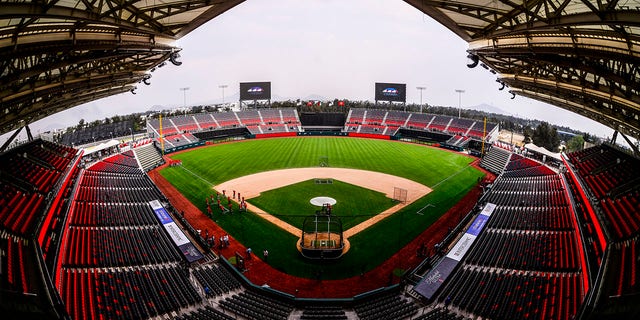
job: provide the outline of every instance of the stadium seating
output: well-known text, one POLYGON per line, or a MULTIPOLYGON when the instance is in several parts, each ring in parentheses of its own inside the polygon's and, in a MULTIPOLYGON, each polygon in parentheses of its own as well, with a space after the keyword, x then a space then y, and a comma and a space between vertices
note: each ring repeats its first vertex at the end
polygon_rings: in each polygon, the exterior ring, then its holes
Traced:
POLYGON ((133 133, 134 124, 132 120, 124 120, 122 121, 102 124, 95 126, 86 128, 76 129, 70 132, 65 132, 62 136, 60 143, 67 146, 71 146, 72 145, 77 146, 99 141, 121 137, 129 136, 133 133))
POLYGON ((366 109, 354 108, 356 109, 350 109, 346 122, 346 123, 351 124, 362 124, 364 121, 365 117, 366 109))
POLYGON ((294 108, 282 108, 284 109, 280 109, 280 112, 282 120, 285 123, 291 124, 291 123, 295 124, 299 124, 300 122, 298 114, 296 109, 294 108))
POLYGON ((567 154, 568 165, 572 167, 577 181, 571 184, 574 189, 584 189, 586 196, 578 198, 585 208, 589 206, 601 214, 593 215, 594 220, 586 212, 581 214, 581 218, 586 222, 586 234, 594 238, 587 250, 596 254, 599 262, 604 254, 602 246, 598 246, 596 228, 604 225, 607 238, 608 260, 604 269, 602 285, 602 304, 606 305, 612 297, 621 297, 638 295, 640 291, 640 280, 638 275, 640 251, 640 199, 640 160, 611 146, 604 144, 598 146, 567 154))
MULTIPOLYGON (((43 266, 39 264, 43 261, 50 267, 57 256, 56 250, 62 226, 61 221, 63 213, 57 208, 50 209, 50 203, 64 203, 64 197, 69 195, 68 181, 75 179, 80 153, 76 149, 56 144, 45 140, 38 139, 15 147, 0 154, 0 286, 3 303, 17 303, 21 305, 31 297, 47 295, 45 279, 49 277, 41 273, 43 266)), ((39 308, 48 306, 35 306, 39 308)))
POLYGON ((199 129, 199 127, 197 123, 192 115, 186 115, 184 116, 178 116, 169 118, 168 120, 171 121, 178 130, 178 132, 187 132, 194 131, 199 129))
POLYGON ((303 310, 302 314, 300 317, 301 320, 348 320, 347 316, 345 312, 341 307, 337 306, 306 306, 303 310))
POLYGON ((43 140, 37 140, 11 150, 0 157, 0 176, 3 177, 0 187, 0 222, 2 229, 17 235, 24 236, 32 233, 35 227, 35 222, 42 216, 46 199, 53 196, 52 192, 61 185, 63 178, 72 170, 71 161, 77 158, 77 150, 59 145, 43 140))
POLYGON ((444 143, 447 145, 455 147, 463 148, 467 146, 470 138, 467 136, 460 135, 456 134, 451 138, 447 141, 444 143))
POLYGON ((241 283, 237 280, 223 267, 215 265, 206 265, 204 266, 198 267, 193 270, 194 275, 205 291, 206 296, 218 296, 232 291, 241 289, 241 283))
POLYGON ((451 117, 442 115, 436 115, 435 117, 428 126, 427 129, 434 131, 443 132, 447 129, 449 125, 453 120, 451 117))
MULTIPOLYGON (((246 110, 234 112, 203 113, 185 116, 177 116, 164 118, 163 122, 167 123, 168 129, 163 128, 165 149, 180 148, 196 142, 200 140, 191 133, 215 130, 223 130, 226 128, 235 128, 246 127, 250 134, 257 135, 265 135, 299 131, 300 121, 296 110, 292 108, 274 109, 265 108, 258 110, 246 110)), ((154 137, 158 137, 157 141, 159 142, 159 123, 157 119, 149 121, 147 127, 148 133, 154 137)))
POLYGON ((200 302, 201 298, 185 276, 181 268, 173 267, 136 267, 117 270, 109 269, 64 269, 61 275, 62 281, 61 290, 63 299, 72 318, 77 319, 140 319, 154 317, 200 302))
POLYGON ((253 125, 259 125, 263 123, 262 118, 259 111, 257 110, 246 110, 242 111, 236 112, 241 124, 246 126, 253 125))
MULTIPOLYGON (((580 234, 572 220, 571 209, 561 176, 537 162, 514 154, 505 166, 504 173, 495 180, 489 193, 483 198, 484 202, 496 205, 484 229, 477 238, 462 261, 462 267, 452 275, 437 299, 440 304, 450 298, 451 306, 462 312, 489 319, 517 318, 570 319, 576 316, 583 301, 584 289, 581 282, 585 274, 581 262, 580 234)), ((490 150, 499 150, 503 153, 503 149, 494 147, 490 150)))
MULTIPOLYGON (((582 245, 587 255, 596 254, 593 279, 603 258, 607 258, 599 289, 605 299, 635 297, 639 294, 640 221, 637 159, 608 146, 601 146, 566 156, 580 176, 577 184, 536 161, 508 151, 494 144, 482 161, 500 175, 481 201, 496 204, 496 208, 458 268, 444 284, 432 305, 419 307, 412 298, 396 291, 356 298, 351 304, 330 306, 303 303, 243 284, 241 278, 212 256, 209 261, 186 267, 182 254, 163 229, 147 201, 159 199, 167 201, 143 171, 142 150, 154 150, 151 143, 108 157, 81 170, 74 165, 79 155, 77 150, 43 141, 35 141, 0 155, 0 169, 4 172, 0 189, 0 250, 2 254, 0 278, 3 290, 37 295, 44 287, 34 252, 41 251, 49 269, 56 270, 55 285, 68 313, 73 319, 160 318, 195 319, 348 319, 396 319, 533 318, 571 319, 579 314, 586 293, 582 245), (587 201, 593 204, 608 231, 606 255, 595 241, 595 226, 578 194, 587 185, 587 201), (58 193, 63 200, 54 206, 50 202, 58 193), (451 298, 450 306, 443 308, 447 297, 451 298), (42 220, 42 231, 34 230, 42 220), (59 268, 52 265, 58 256, 59 268)), ((422 114, 385 111, 370 113, 366 109, 359 124, 346 123, 345 127, 386 135, 402 121, 419 120, 422 114)), ((244 124, 263 116, 263 123, 252 125, 259 131, 266 127, 275 132, 286 132, 290 127, 281 120, 264 122, 265 113, 271 119, 285 119, 281 109, 234 115, 244 124)), ((478 125, 449 117, 445 131, 470 123, 468 130, 478 125)), ((460 132, 454 142, 470 138, 460 132)), ((425 127, 437 116, 427 116, 425 127)), ((176 127, 185 124, 171 120, 176 127)), ((179 134, 189 140, 192 134, 179 134)), ((200 124, 195 115, 192 122, 200 124)))
MULTIPOLYGON (((345 132, 355 132, 367 135, 377 134, 391 136, 395 135, 400 128, 443 133, 452 137, 464 137, 461 139, 455 139, 451 141, 450 146, 464 148, 470 138, 481 139, 485 136, 481 123, 474 120, 456 118, 444 115, 434 115, 419 113, 414 113, 390 110, 390 111, 374 109, 353 108, 349 111, 344 128, 345 132)), ((487 123, 487 137, 497 128, 496 124, 487 123)))
POLYGON ((240 126, 240 121, 236 113, 232 112, 221 112, 219 113, 215 113, 211 115, 216 119, 216 121, 220 127, 224 128, 225 127, 231 127, 240 126))
POLYGON ((501 174, 505 168, 511 156, 511 152, 498 147, 492 146, 485 154, 481 161, 480 166, 496 174, 501 174))
POLYGON ((239 294, 233 294, 232 296, 220 301, 220 305, 223 309, 228 310, 248 319, 253 319, 257 320, 266 319, 279 319, 286 320, 294 308, 291 304, 265 295, 259 294, 249 291, 244 291, 239 294))
POLYGON ((194 119, 196 123, 201 130, 210 130, 215 129, 219 127, 219 125, 211 113, 200 113, 202 114, 198 114, 194 115, 194 119))
POLYGON ((447 297, 451 297, 451 305, 460 310, 464 310, 477 316, 489 319, 525 319, 529 318, 544 319, 571 319, 576 315, 580 305, 582 296, 579 276, 571 273, 547 273, 510 270, 505 271, 486 267, 478 267, 470 265, 464 265, 462 269, 455 273, 441 296, 441 303, 447 297))
POLYGON ((473 120, 460 118, 453 118, 448 127, 447 130, 449 133, 463 135, 467 135, 467 132, 477 123, 473 120))
POLYGON ((140 147, 133 149, 134 154, 135 152, 136 157, 139 161, 141 166, 145 172, 150 170, 162 164, 164 161, 159 151, 154 144, 147 144, 140 147))
POLYGON ((65 234, 65 246, 61 247, 60 282, 58 289, 69 314, 76 319, 149 318, 201 302, 201 298, 185 273, 181 263, 184 258, 162 227, 148 202, 154 200, 166 200, 163 196, 139 167, 133 150, 110 157, 96 163, 81 174, 65 234))
POLYGON ((147 125, 147 129, 149 134, 154 137, 159 137, 161 132, 163 136, 168 136, 180 132, 178 128, 174 126, 172 122, 168 121, 167 118, 163 118, 162 125, 162 129, 161 127, 159 119, 152 119, 148 120, 147 125))
POLYGON ((262 118, 262 124, 268 124, 285 123, 291 121, 296 121, 296 117, 293 115, 291 110, 284 111, 287 116, 287 121, 284 121, 281 113, 279 109, 263 109, 259 111, 262 118))
POLYGON ((157 141, 160 145, 164 144, 165 150, 174 148, 178 148, 196 143, 200 140, 191 133, 180 133, 166 136, 162 139, 158 138, 157 141))
POLYGON ((416 320, 461 320, 472 319, 466 317, 462 315, 459 315, 443 308, 439 307, 434 308, 425 312, 419 316, 413 319, 416 320))
POLYGON ((385 119, 384 124, 388 126, 393 126, 400 127, 405 126, 406 123, 411 113, 402 112, 396 111, 388 111, 386 116, 385 119))
POLYGON ((2 263, 3 271, 0 278, 3 288, 7 293, 12 292, 23 294, 36 294, 41 292, 36 284, 40 282, 37 272, 36 260, 29 252, 33 250, 33 246, 22 238, 5 233, 0 233, 0 249, 3 253, 3 259, 2 263))
POLYGON ((359 318, 363 320, 384 319, 401 319, 412 316, 417 313, 417 307, 413 302, 403 298, 396 292, 390 292, 357 304, 353 307, 359 318))
POLYGON ((198 308, 194 311, 180 315, 175 318, 177 320, 232 320, 237 319, 218 310, 211 306, 207 306, 198 308))
POLYGON ((383 123, 387 113, 387 111, 374 109, 369 109, 365 111, 366 116, 365 117, 364 123, 372 125, 380 125, 383 123))
POLYGON ((408 120, 406 127, 412 129, 425 130, 426 128, 432 121, 435 117, 435 115, 415 113, 413 113, 409 115, 408 120))
POLYGON ((640 217, 638 213, 640 190, 640 160, 607 145, 603 145, 568 154, 567 155, 571 164, 575 167, 575 171, 596 201, 594 205, 602 211, 605 218, 604 225, 608 226, 609 232, 615 241, 627 239, 640 234, 640 217))

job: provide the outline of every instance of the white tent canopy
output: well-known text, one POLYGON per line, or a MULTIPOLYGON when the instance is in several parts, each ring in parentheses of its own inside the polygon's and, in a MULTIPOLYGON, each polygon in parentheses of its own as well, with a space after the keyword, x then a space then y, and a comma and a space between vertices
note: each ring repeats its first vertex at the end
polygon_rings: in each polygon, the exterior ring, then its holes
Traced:
POLYGON ((536 146, 534 143, 524 144, 524 148, 547 156, 547 157, 551 157, 557 159, 557 160, 561 160, 561 158, 560 153, 553 153, 542 147, 536 146))
POLYGON ((111 139, 113 140, 106 141, 94 146, 88 147, 84 149, 84 156, 87 156, 99 151, 111 148, 112 147, 117 146, 120 142, 117 140, 111 139))

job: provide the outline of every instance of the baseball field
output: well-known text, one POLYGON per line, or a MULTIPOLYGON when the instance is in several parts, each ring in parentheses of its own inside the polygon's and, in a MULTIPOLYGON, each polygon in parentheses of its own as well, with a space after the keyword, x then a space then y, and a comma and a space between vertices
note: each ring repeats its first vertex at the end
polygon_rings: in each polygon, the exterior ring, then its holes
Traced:
POLYGON ((238 241, 257 252, 268 249, 270 253, 268 262, 272 267, 288 274, 307 278, 338 279, 347 278, 377 267, 426 229, 474 187, 484 174, 471 166, 472 158, 449 151, 404 142, 353 138, 304 137, 249 140, 211 146, 173 155, 170 158, 182 161, 182 166, 162 168, 161 174, 204 214, 207 214, 207 199, 233 185, 228 182, 263 173, 269 180, 247 180, 243 186, 243 194, 250 205, 250 212, 239 213, 237 203, 233 203, 233 214, 223 214, 215 207, 211 218, 238 241), (338 200, 333 213, 345 221, 344 229, 351 247, 343 257, 335 261, 309 261, 302 257, 295 246, 300 237, 296 233, 304 216, 314 214, 314 207, 307 202, 317 196, 328 196, 338 200), (409 180, 425 187, 428 192, 419 193, 408 190, 410 196, 418 194, 404 204, 391 200, 397 180, 409 180), (325 167, 348 169, 362 181, 351 184, 348 176, 327 176, 325 167), (308 178, 318 171, 317 178, 336 178, 332 184, 319 184, 308 178), (292 172, 284 169, 305 168, 308 174, 294 181, 292 172), (368 172, 382 173, 386 175, 369 174, 368 172), (264 186, 272 183, 274 187, 268 188, 264 186))

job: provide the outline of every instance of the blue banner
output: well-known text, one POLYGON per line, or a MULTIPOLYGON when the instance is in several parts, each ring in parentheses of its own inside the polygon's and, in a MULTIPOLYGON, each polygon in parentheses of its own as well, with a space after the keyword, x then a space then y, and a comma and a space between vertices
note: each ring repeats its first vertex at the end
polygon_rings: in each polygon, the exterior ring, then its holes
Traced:
POLYGON ((474 220, 465 233, 461 236, 453 247, 448 251, 447 255, 434 266, 420 282, 415 286, 413 290, 430 300, 450 275, 457 265, 463 258, 469 250, 477 237, 483 229, 492 213, 496 209, 496 204, 487 203, 479 215, 474 220))

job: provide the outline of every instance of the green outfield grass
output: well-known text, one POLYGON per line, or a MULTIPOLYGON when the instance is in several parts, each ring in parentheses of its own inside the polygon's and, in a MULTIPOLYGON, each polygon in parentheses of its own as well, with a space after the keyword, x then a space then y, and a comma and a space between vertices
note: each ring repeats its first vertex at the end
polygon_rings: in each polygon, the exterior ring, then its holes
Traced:
POLYGON ((231 179, 262 171, 300 167, 317 167, 321 157, 327 156, 330 166, 361 169, 382 172, 410 179, 433 188, 432 192, 395 214, 349 239, 351 250, 341 260, 321 264, 303 259, 295 247, 298 237, 284 231, 253 213, 226 215, 214 214, 213 219, 236 239, 257 252, 264 248, 270 250, 269 263, 275 268, 290 274, 303 277, 314 277, 321 269, 323 279, 336 279, 349 277, 378 266, 428 227, 475 186, 484 173, 468 165, 473 160, 449 151, 417 145, 392 141, 351 138, 319 138, 307 137, 252 140, 213 146, 171 156, 175 159, 182 160, 183 166, 162 169, 161 174, 202 211, 206 213, 205 198, 210 195, 212 186, 231 179), (421 214, 415 213, 426 206, 421 214))
POLYGON ((288 223, 293 226, 301 229, 305 217, 312 215, 321 208, 310 204, 310 199, 319 196, 326 196, 334 198, 337 202, 332 209, 332 213, 340 218, 343 224, 343 230, 346 230, 393 206, 395 202, 382 193, 343 182, 334 179, 332 184, 316 184, 313 179, 261 193, 259 197, 247 200, 252 204, 288 223))

